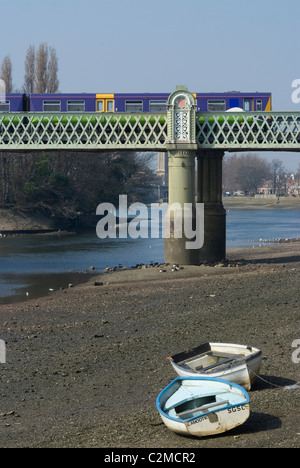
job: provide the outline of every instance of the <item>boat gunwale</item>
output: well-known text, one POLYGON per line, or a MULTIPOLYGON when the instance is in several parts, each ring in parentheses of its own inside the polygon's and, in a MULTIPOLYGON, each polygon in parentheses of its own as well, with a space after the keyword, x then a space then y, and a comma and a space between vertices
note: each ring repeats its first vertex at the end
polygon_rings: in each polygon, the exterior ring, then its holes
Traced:
POLYGON ((245 359, 241 360, 237 360, 231 359, 230 362, 225 363, 221 361, 216 365, 212 368, 209 366, 197 371, 195 370, 187 364, 183 363, 179 364, 171 360, 171 363, 175 370, 177 369, 180 370, 188 372, 190 374, 194 374, 194 376, 201 376, 214 377, 214 374, 220 374, 225 375, 232 372, 236 373, 248 369, 247 363, 245 359), (220 370, 219 368, 225 365, 227 367, 220 370), (210 373, 206 373, 209 369, 210 373))
POLYGON ((204 354, 208 352, 212 352, 212 347, 215 346, 225 346, 223 347, 230 346, 242 349, 246 349, 250 351, 250 353, 242 358, 236 360, 237 362, 242 361, 248 361, 253 360, 257 358, 262 355, 262 351, 259 349, 251 346, 243 345, 238 345, 230 343, 224 343, 208 342, 203 344, 185 351, 176 354, 168 358, 171 362, 172 361, 179 366, 185 363, 186 360, 195 357, 199 356, 200 354, 204 354))

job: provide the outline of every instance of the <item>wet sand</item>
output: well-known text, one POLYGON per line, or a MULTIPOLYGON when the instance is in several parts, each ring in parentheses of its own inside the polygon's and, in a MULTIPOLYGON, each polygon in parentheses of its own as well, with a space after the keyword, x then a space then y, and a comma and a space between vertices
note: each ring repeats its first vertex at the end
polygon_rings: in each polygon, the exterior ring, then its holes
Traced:
POLYGON ((300 363, 293 363, 292 356, 300 357, 292 345, 295 340, 300 340, 299 290, 300 286, 300 242, 228 252, 229 265, 186 267, 172 272, 172 266, 160 266, 104 274, 83 285, 57 292, 50 296, 18 304, 0 305, 0 338, 6 341, 7 364, 0 364, 1 399, 0 418, 0 447, 52 447, 159 448, 300 447, 300 388, 285 389, 300 382, 300 363), (200 439, 179 436, 171 432, 164 426, 156 409, 155 401, 160 391, 176 377, 166 357, 207 341, 231 342, 251 345, 262 349, 264 358, 260 375, 250 392, 251 416, 245 424, 223 435, 200 439))

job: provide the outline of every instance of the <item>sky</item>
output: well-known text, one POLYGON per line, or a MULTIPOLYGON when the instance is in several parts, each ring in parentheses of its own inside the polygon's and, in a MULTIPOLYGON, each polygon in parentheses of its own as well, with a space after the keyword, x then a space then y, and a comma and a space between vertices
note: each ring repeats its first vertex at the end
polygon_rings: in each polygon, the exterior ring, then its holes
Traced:
MULTIPOLYGON (((273 93, 273 111, 300 111, 300 104, 292 102, 292 82, 300 77, 300 39, 299 28, 300 0, 184 0, 48 0, 15 0, 11 2, 0 0, 0 62, 9 54, 13 67, 13 82, 16 89, 21 88, 24 80, 24 62, 27 49, 31 45, 38 47, 42 41, 55 48, 59 61, 60 92, 89 92, 93 93, 130 92, 174 92, 176 85, 186 85, 191 92, 257 91, 273 93)), ((284 153, 260 154, 268 159, 280 158, 287 169, 296 170, 300 161, 300 154, 284 153)))

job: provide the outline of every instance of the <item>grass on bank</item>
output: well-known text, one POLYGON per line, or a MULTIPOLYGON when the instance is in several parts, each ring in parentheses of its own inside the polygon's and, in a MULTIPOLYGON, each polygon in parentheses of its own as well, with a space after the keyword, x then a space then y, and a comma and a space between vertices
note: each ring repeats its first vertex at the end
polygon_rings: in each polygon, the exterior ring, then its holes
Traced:
POLYGON ((225 209, 271 209, 291 209, 295 210, 300 209, 300 197, 279 197, 279 199, 269 198, 271 199, 266 198, 262 199, 251 197, 238 197, 232 196, 230 197, 224 197, 223 202, 225 209))

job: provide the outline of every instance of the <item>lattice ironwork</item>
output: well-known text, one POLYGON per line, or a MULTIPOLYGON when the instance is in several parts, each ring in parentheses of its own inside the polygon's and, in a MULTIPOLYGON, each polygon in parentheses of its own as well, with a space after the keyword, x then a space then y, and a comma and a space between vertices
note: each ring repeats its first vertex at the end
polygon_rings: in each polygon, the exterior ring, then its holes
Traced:
POLYGON ((300 113, 282 112, 277 112, 257 113, 251 112, 249 113, 196 113, 196 135, 197 143, 199 148, 230 150, 237 150, 241 151, 246 150, 283 150, 300 151, 300 113))
POLYGON ((65 150, 87 151, 116 150, 164 150, 167 138, 167 114, 135 114, 113 113, 97 114, 93 113, 77 114, 62 114, 28 113, 24 114, 16 113, 0 114, 0 151, 65 150))
MULTIPOLYGON (((0 151, 68 150, 81 151, 121 150, 152 151, 165 151, 169 141, 167 113, 155 114, 101 113, 69 114, 64 113, 56 114, 32 113, 5 113, 0 115, 0 151)), ((300 113, 280 112, 252 113, 196 113, 196 141, 199 149, 215 149, 227 151, 259 150, 286 151, 300 151, 300 113)))

